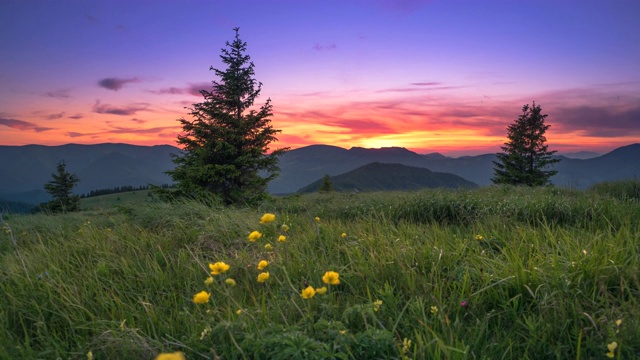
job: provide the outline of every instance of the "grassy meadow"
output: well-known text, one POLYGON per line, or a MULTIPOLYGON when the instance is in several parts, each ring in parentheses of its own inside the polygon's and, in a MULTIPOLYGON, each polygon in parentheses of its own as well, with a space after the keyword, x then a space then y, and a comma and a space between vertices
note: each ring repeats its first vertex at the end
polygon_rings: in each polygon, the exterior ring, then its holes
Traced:
POLYGON ((254 207, 207 206, 197 201, 170 203, 151 202, 145 193, 138 201, 112 201, 83 203, 83 212, 61 215, 3 215, 6 222, 0 237, 0 359, 153 359, 160 353, 182 352, 190 359, 640 359, 640 201, 638 180, 600 186, 587 191, 545 188, 487 187, 475 190, 366 193, 354 194, 338 193, 299 195, 272 199, 254 207), (259 222, 265 212, 276 215, 274 222, 259 222))

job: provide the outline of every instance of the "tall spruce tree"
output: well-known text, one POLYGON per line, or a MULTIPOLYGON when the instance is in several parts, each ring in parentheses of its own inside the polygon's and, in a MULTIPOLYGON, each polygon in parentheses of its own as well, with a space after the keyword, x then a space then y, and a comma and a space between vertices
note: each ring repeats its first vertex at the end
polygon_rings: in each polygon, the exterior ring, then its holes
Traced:
POLYGON ((48 193, 52 195, 53 199, 41 207, 51 212, 70 212, 79 210, 80 199, 80 195, 73 195, 72 191, 79 181, 77 175, 70 173, 66 170, 66 165, 64 161, 61 161, 57 164, 56 173, 52 173, 52 180, 45 184, 44 188, 48 193))
POLYGON ((189 110, 193 120, 179 119, 183 129, 183 134, 178 136, 178 144, 182 146, 183 154, 174 156, 175 169, 167 172, 177 184, 178 190, 191 196, 196 196, 212 193, 219 197, 227 204, 242 202, 250 203, 265 197, 267 184, 279 174, 278 157, 283 154, 288 148, 277 149, 269 153, 269 144, 277 140, 275 135, 280 132, 271 126, 272 107, 270 98, 257 110, 251 108, 260 93, 262 84, 254 80, 254 65, 246 53, 246 42, 241 41, 238 28, 234 28, 235 38, 233 42, 227 42, 220 56, 227 69, 221 70, 211 67, 220 81, 213 80, 211 91, 201 90, 204 101, 193 105, 189 110))
POLYGON ((500 148, 504 151, 497 154, 497 161, 493 161, 494 167, 494 176, 491 181, 496 184, 504 184, 538 186, 550 184, 550 177, 556 174, 556 170, 543 170, 549 166, 560 161, 551 157, 557 151, 549 151, 546 143, 545 131, 551 126, 543 124, 548 114, 542 114, 541 107, 534 102, 532 106, 524 105, 522 110, 523 114, 512 124, 507 127, 509 141, 500 148))

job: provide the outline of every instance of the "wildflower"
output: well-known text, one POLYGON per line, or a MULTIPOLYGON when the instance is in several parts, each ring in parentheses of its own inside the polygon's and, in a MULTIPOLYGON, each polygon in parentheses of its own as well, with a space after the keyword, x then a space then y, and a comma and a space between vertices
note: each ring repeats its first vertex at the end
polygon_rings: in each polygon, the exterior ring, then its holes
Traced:
POLYGON ((410 339, 404 338, 403 341, 402 354, 407 354, 410 348, 412 343, 410 339))
POLYGON ((276 216, 274 214, 270 213, 266 213, 261 217, 260 222, 262 224, 267 224, 272 222, 275 221, 276 216))
POLYGON ((316 216, 315 219, 315 220, 318 224, 320 222, 320 218, 316 216))
POLYGON ((616 326, 620 327, 619 326, 621 325, 622 321, 622 319, 619 319, 615 321, 616 326))
POLYGON ((324 287, 318 288, 315 289, 316 293, 321 295, 326 293, 327 289, 327 288, 323 286, 324 287))
POLYGON ((433 314, 437 314, 438 312, 438 307, 436 306, 431 306, 430 308, 430 312, 433 314))
POLYGON ((236 285, 236 281, 234 280, 235 279, 229 278, 225 280, 225 284, 227 284, 227 285, 232 287, 236 285))
POLYGON ((373 305, 373 309, 376 313, 378 311, 380 307, 383 303, 382 301, 378 299, 379 300, 374 301, 373 305))
POLYGON ((606 355, 608 356, 606 357, 613 358, 615 355, 615 351, 618 346, 617 342, 615 341, 613 341, 613 342, 607 345, 607 347, 609 351, 606 355))
POLYGON ((257 268, 258 270, 262 270, 268 266, 268 261, 264 260, 263 260, 259 262, 257 268))
POLYGON ((282 235, 281 234, 278 238, 278 242, 285 242, 286 240, 286 236, 282 235))
POLYGON ((87 354, 87 360, 93 360, 93 356, 92 351, 89 351, 87 354))
POLYGON ((342 335, 345 335, 347 332, 346 328, 345 330, 341 330, 339 333, 342 335))
POLYGON ((585 249, 582 250, 583 255, 587 256, 585 255, 587 255, 587 250, 585 249))
POLYGON ((327 284, 334 285, 340 284, 339 275, 339 273, 332 271, 327 271, 322 278, 322 281, 327 284))
POLYGON ((269 277, 269 272, 263 272, 259 274, 257 278, 257 281, 261 283, 265 282, 269 277))
POLYGON ((346 238, 347 236, 347 234, 343 232, 341 235, 342 238, 346 238))
POLYGON ((200 340, 203 340, 204 337, 208 335, 211 330, 211 328, 207 327, 201 332, 200 340))
POLYGON ((212 284, 214 280, 213 277, 209 276, 211 277, 209 277, 204 281, 205 285, 210 285, 212 284))
POLYGON ((468 306, 468 302, 467 300, 463 300, 462 302, 461 300, 460 306, 464 308, 467 308, 468 306))
POLYGON ((257 231, 253 231, 248 235, 248 239, 250 242, 254 242, 262 236, 262 233, 261 233, 257 231))
POLYGON ((205 291, 201 291, 201 292, 196 294, 193 298, 193 302, 197 304, 203 304, 208 302, 210 297, 210 293, 208 293, 205 291))
POLYGON ((270 251, 272 251, 273 248, 271 244, 269 243, 268 243, 264 246, 265 250, 270 251))
POLYGON ((475 236, 476 240, 480 241, 484 239, 483 236, 478 234, 478 235, 475 236))
POLYGON ((229 265, 223 262, 217 262, 213 264, 209 264, 209 267, 212 275, 218 275, 227 271, 230 267, 229 265))
POLYGON ((236 312, 237 315, 239 315, 243 313, 243 310, 242 309, 238 309, 236 312))
POLYGON ((315 296, 316 292, 314 288, 311 286, 309 286, 301 292, 301 295, 303 299, 309 299, 315 296))
POLYGON ((282 224, 281 228, 282 230, 282 231, 286 232, 291 228, 286 224, 282 224))
POLYGON ((156 360, 186 360, 184 353, 180 352, 176 352, 172 353, 162 353, 158 355, 155 359, 156 360))

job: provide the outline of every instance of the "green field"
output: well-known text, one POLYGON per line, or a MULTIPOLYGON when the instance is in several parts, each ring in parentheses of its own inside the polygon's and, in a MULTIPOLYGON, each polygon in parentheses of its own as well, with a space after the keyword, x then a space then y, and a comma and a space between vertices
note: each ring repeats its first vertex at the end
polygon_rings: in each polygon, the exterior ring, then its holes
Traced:
POLYGON ((86 359, 90 351, 94 359, 153 359, 160 353, 182 351, 188 359, 571 359, 640 359, 640 205, 637 181, 603 186, 587 192, 550 188, 485 187, 478 190, 315 194, 275 198, 254 207, 209 207, 195 201, 168 204, 155 202, 143 192, 82 200, 82 212, 57 216, 37 215, 4 216, 8 225, 0 235, 0 359, 86 359), (207 285, 210 264, 221 261, 231 266, 207 285), (327 271, 338 272, 340 284, 328 285, 321 280, 327 271), (306 299, 300 295, 308 287, 328 290, 306 299), (196 304, 193 297, 202 291, 211 294, 207 303, 196 304), (274 213, 275 222, 260 224, 263 213, 274 213), (253 243, 247 236, 255 230, 263 235, 253 243), (261 272, 269 272, 269 278, 260 284, 257 279, 261 272), (256 268, 261 259, 270 262, 262 271, 256 268))

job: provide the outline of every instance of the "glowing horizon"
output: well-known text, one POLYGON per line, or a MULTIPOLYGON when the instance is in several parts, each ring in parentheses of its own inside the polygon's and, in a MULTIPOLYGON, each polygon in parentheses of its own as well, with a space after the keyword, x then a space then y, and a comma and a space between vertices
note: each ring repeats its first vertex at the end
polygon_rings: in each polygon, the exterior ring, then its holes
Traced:
POLYGON ((451 156, 495 153, 506 140, 506 127, 521 114, 522 106, 536 101, 547 116, 549 149, 561 152, 588 151, 603 153, 628 144, 640 142, 640 42, 640 24, 633 15, 640 13, 640 2, 585 3, 578 8, 548 0, 523 3, 485 2, 404 1, 296 3, 281 1, 247 1, 194 4, 168 1, 150 8, 142 2, 116 3, 105 1, 52 3, 29 0, 0 3, 0 22, 5 24, 0 44, 5 55, 0 63, 0 145, 126 143, 140 145, 173 145, 181 129, 177 119, 189 116, 185 107, 202 100, 197 91, 209 87, 214 75, 209 66, 220 68, 219 51, 233 36, 232 28, 238 26, 256 68, 256 80, 264 83, 257 107, 270 97, 274 108, 273 127, 282 130, 273 148, 323 144, 344 147, 403 147, 418 153, 438 152, 451 156), (533 30, 517 21, 523 12, 541 24, 533 30), (181 23, 177 29, 166 25, 173 21, 181 23))

